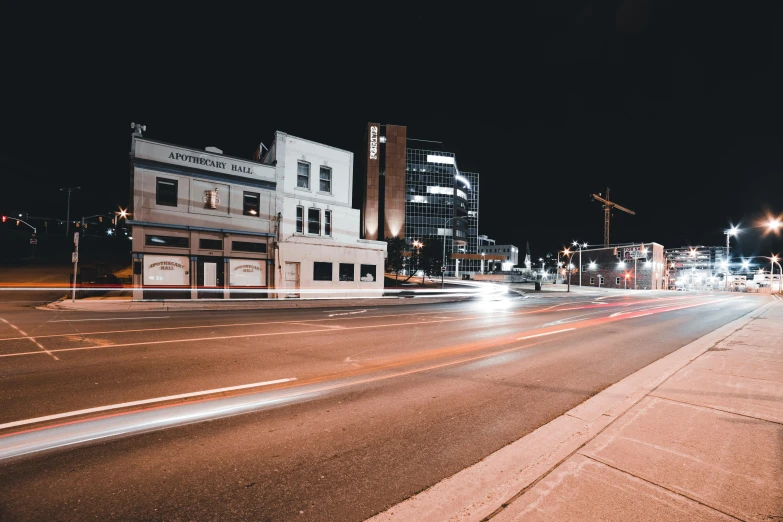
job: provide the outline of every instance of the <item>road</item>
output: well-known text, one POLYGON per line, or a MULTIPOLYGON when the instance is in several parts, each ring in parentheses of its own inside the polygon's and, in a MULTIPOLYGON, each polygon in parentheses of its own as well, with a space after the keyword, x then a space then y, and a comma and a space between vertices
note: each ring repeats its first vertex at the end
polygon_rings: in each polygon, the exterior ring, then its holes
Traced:
POLYGON ((605 295, 539 294, 532 298, 492 294, 457 303, 349 309, 301 309, 211 312, 95 313, 42 311, 14 304, 0 307, 0 520, 68 520, 113 519, 362 520, 467 467, 553 419, 631 373, 767 302, 770 298, 743 294, 650 292, 605 295))

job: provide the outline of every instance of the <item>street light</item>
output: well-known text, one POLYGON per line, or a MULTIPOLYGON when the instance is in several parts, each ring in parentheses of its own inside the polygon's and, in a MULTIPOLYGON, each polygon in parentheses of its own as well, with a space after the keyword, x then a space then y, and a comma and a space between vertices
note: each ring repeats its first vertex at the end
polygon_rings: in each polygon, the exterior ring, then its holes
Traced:
POLYGON ((571 280, 571 264, 569 261, 569 256, 571 255, 571 251, 566 247, 562 252, 566 259, 565 265, 568 277, 567 280, 567 292, 570 292, 571 280))
POLYGON ((777 232, 777 230, 783 226, 783 222, 778 218, 770 218, 767 224, 767 227, 771 230, 777 232))
MULTIPOLYGON (((445 258, 446 236, 446 227, 448 222, 456 218, 456 216, 446 219, 444 223, 443 234, 443 248, 442 267, 446 266, 445 258)), ((444 287, 444 280, 445 270, 441 269, 442 277, 442 290, 444 287)), ((452 254, 453 252, 453 244, 452 246, 452 254)))
POLYGON ((71 192, 74 190, 78 190, 81 188, 77 186, 78 187, 71 187, 61 188, 60 191, 66 191, 67 189, 68 195, 67 211, 66 224, 66 238, 69 234, 69 228, 70 210, 70 206, 71 192))
POLYGON ((783 268, 778 261, 779 261, 779 257, 775 254, 771 255, 773 256, 767 258, 771 260, 771 273, 770 290, 772 284, 774 281, 774 265, 777 264, 780 272, 780 276, 778 284, 779 288, 779 293, 783 293, 783 268))
POLYGON ((729 269, 730 257, 730 237, 738 234, 739 230, 737 226, 732 226, 730 229, 723 231, 726 236, 726 290, 728 290, 728 283, 730 268, 729 269))

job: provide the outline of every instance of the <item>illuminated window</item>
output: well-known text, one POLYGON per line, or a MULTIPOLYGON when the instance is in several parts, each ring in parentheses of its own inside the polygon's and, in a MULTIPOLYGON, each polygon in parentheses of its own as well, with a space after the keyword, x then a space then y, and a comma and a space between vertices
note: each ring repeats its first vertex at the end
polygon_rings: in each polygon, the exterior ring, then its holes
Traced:
POLYGON ((310 164, 302 161, 298 161, 297 176, 297 187, 308 189, 310 188, 310 164))
POLYGON ((243 214, 251 216, 259 216, 260 206, 260 193, 245 192, 243 194, 243 214))
POLYGON ((331 189, 332 171, 330 167, 321 166, 319 175, 320 179, 320 183, 319 190, 322 192, 331 193, 331 189))
POLYGON ((314 208, 308 208, 308 233, 320 235, 321 232, 320 225, 321 214, 320 209, 314 208))
POLYGON ((296 206, 296 233, 303 233, 304 208, 301 206, 296 206))

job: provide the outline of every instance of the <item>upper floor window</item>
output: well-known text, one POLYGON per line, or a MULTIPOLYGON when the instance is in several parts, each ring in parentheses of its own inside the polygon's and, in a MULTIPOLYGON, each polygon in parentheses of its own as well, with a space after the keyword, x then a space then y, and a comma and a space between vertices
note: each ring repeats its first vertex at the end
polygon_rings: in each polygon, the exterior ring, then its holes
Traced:
POLYGON ((156 205, 173 206, 177 207, 178 191, 178 181, 164 178, 156 178, 156 205))
POLYGON ((324 235, 331 236, 332 232, 332 210, 324 210, 324 235))
POLYGON ((297 176, 297 187, 309 189, 310 187, 310 164, 302 161, 298 161, 297 176))
POLYGON ((259 216, 260 210, 260 193, 246 192, 246 190, 243 194, 243 215, 255 216, 259 216))
POLYGON ((320 166, 320 182, 319 191, 324 192, 331 193, 332 173, 331 168, 324 166, 320 166))
POLYGON ((314 208, 308 208, 308 234, 316 234, 320 235, 320 209, 314 208))
POLYGON ((304 228, 303 223, 304 225, 304 208, 301 206, 296 206, 296 233, 303 233, 304 228))

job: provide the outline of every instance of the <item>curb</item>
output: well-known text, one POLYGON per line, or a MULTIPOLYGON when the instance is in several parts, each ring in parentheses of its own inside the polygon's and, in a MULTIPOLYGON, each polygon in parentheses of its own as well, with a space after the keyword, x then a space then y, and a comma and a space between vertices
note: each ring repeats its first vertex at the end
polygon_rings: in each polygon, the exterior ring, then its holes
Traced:
POLYGON ((475 464, 439 482, 420 493, 368 519, 375 522, 386 521, 453 521, 484 520, 492 517, 537 483, 670 377, 719 342, 761 315, 780 301, 774 300, 686 345, 637 371, 536 430, 504 447, 475 464))
POLYGON ((120 301, 100 300, 71 302, 67 300, 59 300, 36 308, 40 310, 48 310, 80 312, 123 312, 146 311, 195 311, 244 310, 263 310, 352 307, 387 306, 457 302, 469 298, 465 296, 446 296, 444 297, 413 297, 326 299, 252 301, 190 302, 142 301, 120 301))

